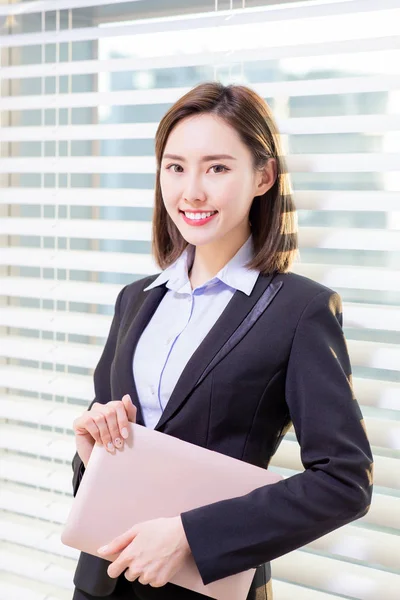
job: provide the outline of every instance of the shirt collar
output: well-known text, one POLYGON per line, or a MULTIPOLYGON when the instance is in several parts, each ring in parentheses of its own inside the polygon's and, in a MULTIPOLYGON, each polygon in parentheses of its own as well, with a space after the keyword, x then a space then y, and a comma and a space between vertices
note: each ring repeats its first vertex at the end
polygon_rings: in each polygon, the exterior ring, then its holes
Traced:
MULTIPOLYGON (((211 279, 204 283, 201 287, 205 287, 213 284, 219 281, 230 287, 250 295, 259 275, 259 270, 245 268, 245 264, 250 261, 253 256, 253 239, 251 234, 246 241, 228 263, 211 279)), ((178 292, 183 287, 191 289, 188 273, 193 263, 195 249, 194 245, 189 244, 181 255, 173 264, 168 267, 148 286, 143 290, 146 291, 166 283, 168 288, 178 292)))

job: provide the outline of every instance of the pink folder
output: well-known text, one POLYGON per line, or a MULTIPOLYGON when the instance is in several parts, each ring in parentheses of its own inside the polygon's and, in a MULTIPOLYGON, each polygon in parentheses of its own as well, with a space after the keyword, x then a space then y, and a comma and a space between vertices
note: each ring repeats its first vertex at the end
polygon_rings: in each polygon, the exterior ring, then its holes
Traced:
MULTIPOLYGON (((275 483, 283 478, 279 475, 231 457, 187 442, 155 430, 129 422, 130 434, 122 450, 116 450, 114 455, 107 452, 104 447, 95 445, 65 525, 61 538, 64 544, 98 557, 97 549, 140 522, 161 517, 177 516, 182 512, 214 502, 246 494, 263 485, 275 483)), ((170 581, 175 584, 219 600, 246 600, 256 569, 251 569, 204 585, 192 555, 170 581)), ((106 556, 107 560, 114 561, 119 554, 106 556)))

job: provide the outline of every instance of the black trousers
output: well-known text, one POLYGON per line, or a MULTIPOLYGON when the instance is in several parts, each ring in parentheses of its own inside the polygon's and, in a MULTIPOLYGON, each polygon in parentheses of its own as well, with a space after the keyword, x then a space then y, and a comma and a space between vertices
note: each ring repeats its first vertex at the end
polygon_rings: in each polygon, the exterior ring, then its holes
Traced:
MULTIPOLYGON (((162 592, 162 600, 186 600, 190 597, 190 600, 209 600, 210 597, 193 591, 190 591, 180 586, 168 583, 161 588, 155 588, 149 585, 141 585, 138 581, 132 582, 128 581, 123 574, 118 577, 117 584, 114 591, 111 595, 103 596, 104 600, 159 600, 162 592)), ((75 587, 74 594, 72 600, 98 600, 98 597, 93 596, 75 587)))
MULTIPOLYGON (((210 597, 184 588, 170 583, 160 588, 155 588, 149 585, 142 585, 138 581, 130 582, 122 574, 118 578, 117 584, 113 593, 107 596, 103 596, 104 600, 206 600, 210 600, 210 597)), ((270 567, 268 564, 268 570, 257 571, 249 592, 248 599, 253 600, 273 600, 272 583, 270 576, 270 567)), ((79 589, 75 588, 74 594, 72 600, 97 600, 98 596, 93 596, 79 589)))

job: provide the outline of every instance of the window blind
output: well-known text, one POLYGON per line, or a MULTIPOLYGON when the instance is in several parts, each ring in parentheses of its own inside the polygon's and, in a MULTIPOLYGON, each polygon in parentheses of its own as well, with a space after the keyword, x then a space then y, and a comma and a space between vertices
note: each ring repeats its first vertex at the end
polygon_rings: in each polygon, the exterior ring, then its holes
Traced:
MULTIPOLYGON (((0 599, 21 598, 28 600, 70 599, 77 552, 61 544, 59 537, 72 500, 73 419, 84 411, 94 396, 92 377, 110 326, 116 296, 123 285, 159 270, 151 257, 151 222, 155 173, 154 136, 159 121, 170 105, 195 85, 207 79, 249 85, 268 101, 278 122, 288 160, 299 217, 300 257, 292 269, 337 290, 343 299, 345 332, 352 363, 355 394, 362 408, 375 459, 375 493, 367 516, 272 562, 274 597, 278 600, 397 599, 400 582, 399 536, 400 526, 400 234, 400 38, 398 34, 399 0, 337 0, 278 3, 262 1, 160 2, 108 0, 17 1, 0 3, 0 217, 0 359, 0 599)), ((289 431, 273 459, 271 468, 287 477, 303 469, 294 430, 289 431)))

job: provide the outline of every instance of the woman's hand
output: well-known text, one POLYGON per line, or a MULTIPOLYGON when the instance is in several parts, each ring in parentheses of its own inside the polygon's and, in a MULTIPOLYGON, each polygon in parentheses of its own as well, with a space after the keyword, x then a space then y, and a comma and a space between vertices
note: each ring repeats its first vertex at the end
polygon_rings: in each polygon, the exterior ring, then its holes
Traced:
POLYGON ((84 465, 86 467, 93 448, 95 443, 100 445, 104 445, 109 452, 114 453, 116 448, 121 449, 123 446, 123 440, 129 437, 128 422, 136 422, 136 408, 133 404, 129 395, 127 393, 120 401, 111 401, 104 405, 99 403, 95 402, 90 410, 85 411, 82 415, 74 420, 73 427, 75 434, 76 450, 84 465))
POLYGON ((180 516, 169 518, 159 518, 139 523, 98 550, 98 553, 104 557, 121 551, 117 559, 109 566, 107 572, 110 577, 116 578, 126 569, 125 578, 130 581, 137 579, 142 584, 149 584, 153 587, 160 587, 166 584, 182 566, 185 559, 191 553, 180 516))

